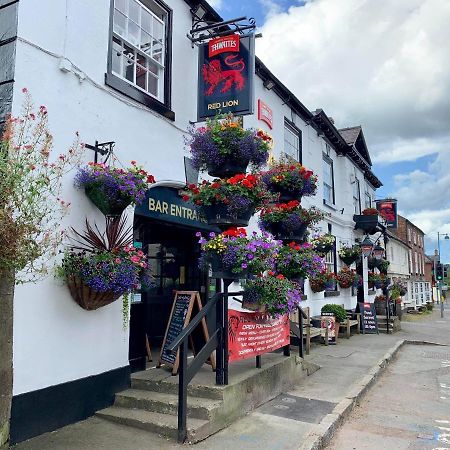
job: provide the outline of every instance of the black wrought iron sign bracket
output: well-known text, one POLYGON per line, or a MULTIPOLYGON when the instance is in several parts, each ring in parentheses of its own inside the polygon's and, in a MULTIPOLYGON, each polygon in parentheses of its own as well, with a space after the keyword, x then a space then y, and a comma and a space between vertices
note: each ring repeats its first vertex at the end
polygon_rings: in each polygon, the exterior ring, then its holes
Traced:
POLYGON ((239 17, 234 19, 218 22, 205 19, 206 12, 202 7, 191 9, 192 19, 192 28, 187 35, 192 44, 192 47, 208 41, 213 38, 221 37, 238 33, 242 35, 256 29, 256 23, 254 18, 247 19, 246 16, 239 17))
POLYGON ((84 146, 85 148, 93 150, 95 152, 94 161, 96 163, 98 163, 98 154, 99 154, 106 157, 103 163, 107 162, 109 158, 113 153, 115 142, 113 141, 108 142, 100 143, 96 140, 95 145, 85 144, 84 146))

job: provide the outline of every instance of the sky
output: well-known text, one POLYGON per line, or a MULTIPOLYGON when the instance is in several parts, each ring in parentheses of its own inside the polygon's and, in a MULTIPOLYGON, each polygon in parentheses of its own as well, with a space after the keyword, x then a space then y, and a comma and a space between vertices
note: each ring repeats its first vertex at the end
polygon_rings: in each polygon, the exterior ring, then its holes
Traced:
MULTIPOLYGON (((242 16, 253 17, 263 37, 256 40, 256 53, 275 75, 311 110, 322 108, 328 115, 333 117, 338 128, 356 125, 362 125, 373 164, 373 170, 385 185, 377 191, 377 198, 393 197, 398 199, 399 212, 426 232, 426 249, 431 254, 437 245, 437 233, 450 233, 450 0, 210 0, 210 4, 226 19, 242 16)), ((445 260, 450 260, 450 241, 441 239, 441 252, 445 260)))

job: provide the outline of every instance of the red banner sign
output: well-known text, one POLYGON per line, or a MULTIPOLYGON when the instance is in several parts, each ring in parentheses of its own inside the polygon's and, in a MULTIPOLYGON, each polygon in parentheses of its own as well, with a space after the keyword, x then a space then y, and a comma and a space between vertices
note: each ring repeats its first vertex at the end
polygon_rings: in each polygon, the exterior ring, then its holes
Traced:
POLYGON ((269 127, 271 130, 273 127, 273 112, 271 108, 265 103, 260 99, 258 99, 258 120, 260 120, 266 123, 269 127))
POLYGON ((240 39, 239 35, 228 35, 230 36, 221 37, 213 39, 208 42, 208 49, 210 58, 224 52, 239 52, 240 39))
POLYGON ((273 351, 290 344, 290 327, 288 314, 276 319, 274 319, 266 313, 255 312, 257 313, 228 310, 229 330, 228 342, 229 350, 229 361, 233 361, 245 359, 273 351))

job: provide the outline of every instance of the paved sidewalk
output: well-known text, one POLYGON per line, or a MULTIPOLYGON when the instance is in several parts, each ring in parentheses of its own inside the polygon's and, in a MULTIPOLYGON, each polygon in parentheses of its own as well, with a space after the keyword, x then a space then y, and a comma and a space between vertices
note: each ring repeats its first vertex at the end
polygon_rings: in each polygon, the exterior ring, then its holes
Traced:
MULTIPOLYGON (((446 318, 440 319, 438 310, 427 316, 407 316, 408 322, 402 321, 402 331, 391 335, 358 335, 348 339, 340 339, 337 346, 314 346, 308 360, 320 365, 321 369, 302 381, 301 385, 255 410, 226 429, 191 447, 195 450, 205 450, 209 449, 232 450, 240 448, 264 450, 288 450, 320 448, 327 440, 360 397, 381 372, 389 359, 394 357, 393 348, 398 348, 403 340, 437 342, 450 345, 450 309, 446 309, 446 318)), ((144 431, 110 423, 95 417, 16 445, 15 450, 89 450, 93 449, 126 450, 156 449, 167 450, 186 448, 144 431)))

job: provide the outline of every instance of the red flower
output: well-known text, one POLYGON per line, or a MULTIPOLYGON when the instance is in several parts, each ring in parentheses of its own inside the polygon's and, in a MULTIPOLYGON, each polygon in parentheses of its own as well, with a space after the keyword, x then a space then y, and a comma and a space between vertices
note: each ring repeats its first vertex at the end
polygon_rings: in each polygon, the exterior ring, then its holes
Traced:
POLYGON ((153 175, 148 175, 147 178, 147 183, 155 183, 155 179, 153 175))
POLYGON ((183 195, 182 198, 183 201, 189 201, 190 199, 191 198, 187 195, 183 195))
POLYGON ((211 184, 211 188, 216 189, 220 188, 221 186, 222 185, 218 182, 214 182, 211 184))
POLYGON ((137 164, 138 163, 134 160, 132 160, 131 163, 133 166, 137 164))
POLYGON ((284 279, 285 277, 281 274, 279 274, 279 276, 278 274, 276 278, 279 279, 284 279))

